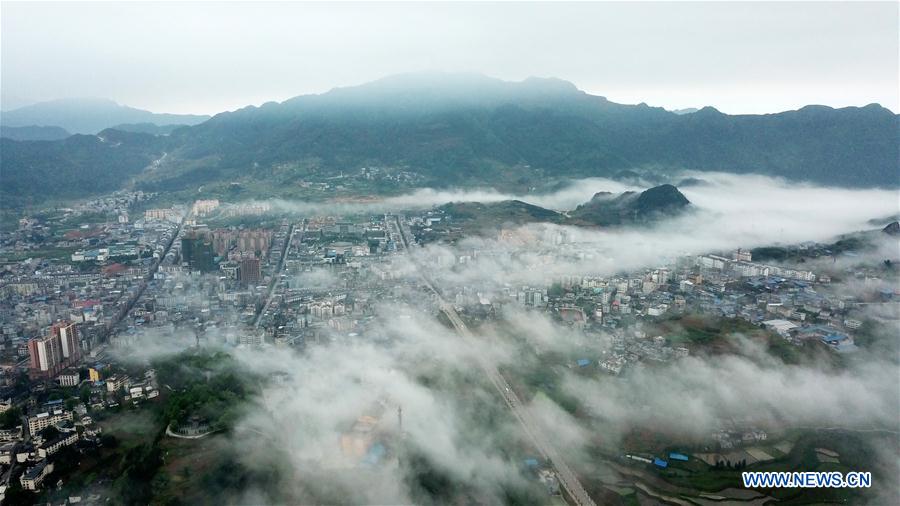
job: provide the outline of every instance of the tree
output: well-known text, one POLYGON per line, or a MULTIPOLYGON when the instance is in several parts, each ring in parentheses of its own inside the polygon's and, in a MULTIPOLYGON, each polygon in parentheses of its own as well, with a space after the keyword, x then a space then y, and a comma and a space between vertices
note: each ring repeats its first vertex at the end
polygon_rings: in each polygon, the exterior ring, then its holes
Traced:
POLYGON ((99 439, 100 445, 110 449, 114 449, 117 448, 119 443, 117 438, 114 436, 103 432, 99 439))
POLYGON ((51 425, 42 430, 39 434, 46 440, 51 440, 59 435, 60 431, 56 427, 51 425))
POLYGON ((0 429, 9 430, 21 425, 21 421, 22 411, 17 407, 13 407, 0 414, 0 429))
POLYGON ((89 404, 91 396, 91 388, 89 385, 85 385, 80 388, 79 396, 83 404, 89 404))

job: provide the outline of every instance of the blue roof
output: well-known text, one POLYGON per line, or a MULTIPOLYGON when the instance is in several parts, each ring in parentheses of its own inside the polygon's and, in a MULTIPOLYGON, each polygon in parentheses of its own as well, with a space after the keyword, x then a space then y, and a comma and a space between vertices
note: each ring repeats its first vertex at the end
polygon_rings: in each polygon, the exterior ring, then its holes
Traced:
POLYGON ((369 450, 363 459, 362 463, 365 465, 374 465, 380 462, 382 458, 386 453, 386 447, 381 443, 376 443, 371 446, 369 450))
POLYGON ((839 334, 837 333, 833 333, 835 334, 830 334, 823 337, 821 339, 826 342, 842 341, 848 338, 846 335, 839 334))
POLYGON ((534 468, 539 466, 539 463, 537 459, 533 458, 526 458, 524 462, 526 466, 530 468, 534 468))
POLYGON ((578 359, 577 361, 577 365, 580 367, 584 367, 590 364, 590 360, 588 359, 578 359))
POLYGON ((653 463, 655 465, 661 468, 665 468, 668 466, 668 462, 659 458, 654 458, 653 463))
POLYGON ((686 461, 690 460, 688 456, 680 453, 675 452, 672 452, 668 454, 670 460, 686 461))

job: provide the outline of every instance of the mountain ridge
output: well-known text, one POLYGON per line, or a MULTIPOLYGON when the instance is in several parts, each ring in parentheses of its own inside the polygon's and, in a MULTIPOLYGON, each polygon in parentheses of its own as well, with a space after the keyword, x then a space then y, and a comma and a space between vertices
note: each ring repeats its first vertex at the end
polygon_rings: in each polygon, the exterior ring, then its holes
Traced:
MULTIPOLYGON (((221 113, 197 125, 179 128, 153 142, 128 137, 124 142, 137 142, 132 152, 140 161, 167 153, 166 161, 153 171, 134 174, 137 186, 154 191, 184 191, 185 186, 232 182, 247 179, 268 184, 275 194, 289 191, 301 174, 333 174, 366 166, 394 167, 421 174, 423 183, 433 187, 488 185, 499 187, 515 182, 523 187, 553 180, 646 171, 668 175, 685 169, 763 174, 792 180, 853 187, 900 186, 898 116, 878 105, 840 108, 813 106, 768 115, 727 115, 709 106, 684 115, 645 105, 618 104, 583 91, 566 81, 542 77, 510 82, 472 74, 431 73, 394 76, 366 84, 221 113)), ((3 178, 15 178, 28 169, 18 151, 28 152, 30 162, 45 166, 58 165, 77 172, 80 163, 107 168, 112 178, 118 177, 113 162, 122 155, 103 148, 92 151, 96 158, 74 160, 66 150, 57 146, 43 154, 26 143, 8 143, 0 157, 3 178)))
POLYGON ((18 141, 45 141, 62 140, 72 134, 66 130, 57 126, 39 126, 31 125, 15 127, 0 125, 0 137, 18 141))
POLYGON ((5 111, 0 116, 0 125, 11 127, 36 126, 54 126, 62 128, 73 134, 94 134, 116 125, 150 123, 160 126, 176 124, 195 125, 210 118, 206 115, 157 113, 119 104, 113 100, 98 98, 69 98, 41 102, 5 111))

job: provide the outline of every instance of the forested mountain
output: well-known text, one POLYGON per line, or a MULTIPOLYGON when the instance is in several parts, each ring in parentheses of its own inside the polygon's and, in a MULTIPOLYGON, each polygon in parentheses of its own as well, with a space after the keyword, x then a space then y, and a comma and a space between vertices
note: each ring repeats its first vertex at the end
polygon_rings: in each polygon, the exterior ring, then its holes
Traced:
POLYGON ((66 140, 44 148, 24 143, 6 143, 0 158, 3 181, 19 178, 30 167, 20 164, 26 151, 33 164, 56 165, 56 172, 106 169, 119 172, 169 153, 160 169, 141 176, 140 183, 157 190, 178 191, 189 185, 252 178, 278 189, 297 183, 291 174, 312 170, 319 174, 357 169, 362 166, 402 167, 423 175, 428 185, 502 185, 519 178, 529 182, 561 177, 608 176, 631 170, 651 170, 661 174, 685 169, 764 174, 825 184, 851 186, 898 186, 900 179, 898 116, 877 105, 837 109, 821 106, 768 115, 727 115, 709 107, 690 114, 678 114, 646 105, 622 105, 582 92, 569 82, 552 79, 530 79, 520 82, 506 82, 478 75, 433 73, 395 76, 363 85, 220 114, 198 125, 178 129, 152 143, 125 137, 120 150, 100 149, 90 152, 97 158, 71 156, 66 140))
POLYGON ((4 207, 14 207, 42 202, 53 199, 74 199, 118 189, 136 176, 156 158, 154 154, 161 151, 157 138, 149 135, 107 130, 96 136, 74 135, 60 141, 37 141, 19 142, 4 138, 0 139, 0 199, 4 207))
POLYGON ((570 213, 572 224, 583 224, 607 226, 634 223, 650 222, 663 217, 670 217, 675 216, 686 210, 691 203, 676 187, 669 184, 665 184, 640 192, 627 192, 616 195, 608 193, 596 193, 590 201, 580 206, 570 213))
POLYGON ((552 223, 566 225, 612 227, 624 225, 650 224, 662 219, 676 217, 689 209, 690 202, 675 186, 665 184, 639 192, 632 191, 616 194, 606 192, 595 194, 591 200, 566 213, 551 210, 517 200, 509 200, 489 203, 475 202, 448 203, 436 209, 448 216, 449 227, 462 227, 468 231, 495 231, 504 226, 534 223, 552 223))

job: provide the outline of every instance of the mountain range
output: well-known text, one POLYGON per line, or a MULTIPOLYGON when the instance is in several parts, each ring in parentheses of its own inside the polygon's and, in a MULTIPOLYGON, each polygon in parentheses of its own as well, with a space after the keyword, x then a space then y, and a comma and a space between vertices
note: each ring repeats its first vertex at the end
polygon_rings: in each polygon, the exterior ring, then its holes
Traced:
POLYGON ((0 124, 5 127, 59 127, 71 133, 84 134, 96 134, 103 130, 117 125, 147 123, 160 126, 169 125, 194 125, 209 120, 208 115, 161 114, 122 105, 108 99, 76 98, 74 99, 61 99, 37 103, 0 113, 0 124))
POLYGON ((43 141, 61 140, 72 135, 66 129, 56 126, 26 126, 16 127, 0 125, 0 137, 6 138, 19 141, 26 141, 30 140, 43 141))
MULTIPOLYGON (((309 174, 325 176, 365 166, 400 168, 420 174, 428 186, 507 185, 534 186, 561 179, 637 172, 668 175, 685 169, 764 174, 794 180, 855 187, 900 185, 898 116, 877 104, 837 109, 811 105, 795 111, 762 115, 726 115, 709 106, 685 115, 642 104, 625 106, 584 92, 560 79, 530 78, 520 82, 507 82, 475 74, 424 73, 398 75, 358 86, 222 113, 195 125, 174 129, 165 136, 107 130, 95 135, 45 142, 1 140, 0 165, 3 194, 18 204, 38 203, 49 195, 64 198, 100 190, 93 182, 79 182, 88 175, 105 178, 103 187, 119 186, 133 180, 138 187, 155 191, 181 191, 201 185, 239 181, 267 184, 273 196, 299 186, 309 174), (69 181, 71 186, 52 190, 29 183, 51 178, 69 181), (152 170, 142 169, 165 154, 152 170)), ((108 124, 143 122, 135 119, 108 124)))

